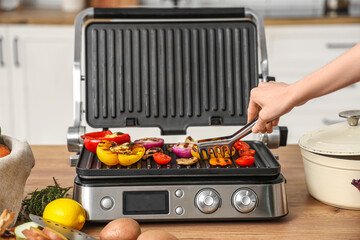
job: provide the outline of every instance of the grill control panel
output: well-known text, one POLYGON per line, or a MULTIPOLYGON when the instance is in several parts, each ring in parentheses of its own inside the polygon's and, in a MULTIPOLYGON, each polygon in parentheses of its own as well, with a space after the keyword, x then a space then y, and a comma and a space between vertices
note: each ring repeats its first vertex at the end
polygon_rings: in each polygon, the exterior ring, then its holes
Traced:
POLYGON ((227 184, 216 184, 153 185, 131 186, 127 185, 109 186, 106 185, 93 187, 84 185, 78 182, 75 183, 74 194, 74 199, 80 203, 88 213, 89 220, 96 221, 106 221, 124 217, 129 217, 137 220, 144 221, 184 220, 215 219, 263 219, 284 216, 288 213, 285 191, 285 182, 281 181, 277 183, 261 184, 238 184, 231 182, 227 184))

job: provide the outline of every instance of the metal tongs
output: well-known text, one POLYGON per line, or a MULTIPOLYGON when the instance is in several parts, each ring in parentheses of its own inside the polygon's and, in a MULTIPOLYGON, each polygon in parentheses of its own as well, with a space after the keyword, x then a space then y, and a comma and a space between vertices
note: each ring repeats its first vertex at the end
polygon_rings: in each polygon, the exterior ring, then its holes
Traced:
POLYGON ((210 159, 211 153, 212 152, 217 158, 218 156, 219 151, 222 157, 223 157, 226 151, 228 152, 231 157, 231 150, 235 142, 239 140, 248 135, 252 131, 252 127, 256 124, 258 118, 257 117, 248 123, 238 131, 232 135, 218 138, 207 139, 199 140, 197 144, 199 154, 202 160, 203 158, 204 160, 204 151, 208 159, 210 159))

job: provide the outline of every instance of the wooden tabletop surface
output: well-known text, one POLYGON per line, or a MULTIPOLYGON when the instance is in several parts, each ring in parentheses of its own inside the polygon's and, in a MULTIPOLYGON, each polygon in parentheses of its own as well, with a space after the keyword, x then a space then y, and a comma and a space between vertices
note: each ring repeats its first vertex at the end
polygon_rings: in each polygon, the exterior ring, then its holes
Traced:
MULTIPOLYGON (((0 11, 0 24, 36 24, 59 25, 73 25, 76 16, 78 12, 66 12, 59 9, 51 9, 31 8, 21 7, 13 11, 0 11)), ((280 18, 264 18, 265 25, 293 25, 316 24, 339 24, 360 23, 360 16, 343 16, 328 16, 312 17, 280 18)))
MULTIPOLYGON (((283 174, 287 180, 286 187, 289 211, 287 216, 277 220, 269 221, 242 221, 220 222, 189 222, 167 223, 140 223, 142 231, 152 230, 157 229, 169 232, 180 239, 360 239, 360 211, 345 210, 323 204, 311 197, 307 192, 302 162, 299 147, 295 145, 292 145, 271 151, 279 155, 283 174)), ((75 175, 75 168, 69 166, 69 158, 70 154, 65 146, 31 146, 36 160, 36 163, 26 184, 25 191, 27 193, 53 184, 52 176, 56 178, 61 186, 72 186, 75 175)), ((97 238, 99 237, 99 233, 106 224, 100 223, 86 223, 83 231, 97 238)))

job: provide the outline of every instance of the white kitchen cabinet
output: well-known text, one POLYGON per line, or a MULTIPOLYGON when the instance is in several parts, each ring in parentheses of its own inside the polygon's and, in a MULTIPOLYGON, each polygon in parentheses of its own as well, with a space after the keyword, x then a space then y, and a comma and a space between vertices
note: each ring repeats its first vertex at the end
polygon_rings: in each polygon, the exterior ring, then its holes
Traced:
POLYGON ((73 55, 74 48, 73 43, 74 34, 72 26, 17 25, 8 25, 3 27, 7 32, 8 43, 2 47, 9 50, 9 62, 7 63, 6 70, 9 74, 6 78, 8 87, 10 90, 10 103, 11 109, 6 110, 11 113, 11 125, 8 131, 4 129, 4 133, 18 138, 25 139, 31 144, 66 144, 66 137, 67 129, 72 123, 72 77, 73 55))
MULTIPOLYGON (((333 60, 351 48, 355 44, 360 42, 360 24, 348 24, 344 25, 307 25, 285 26, 266 26, 267 43, 268 49, 270 75, 275 76, 277 81, 281 82, 292 83, 297 81, 310 74, 333 60)), ((288 127, 289 131, 288 144, 296 144, 301 136, 307 131, 313 130, 324 126, 328 124, 332 124, 343 120, 338 117, 338 113, 344 110, 360 109, 360 82, 328 95, 310 101, 301 107, 297 107, 281 118, 280 124, 288 127)))
POLYGON ((4 134, 13 133, 13 126, 12 122, 13 116, 13 110, 11 98, 11 86, 9 66, 10 62, 9 55, 9 48, 7 47, 9 43, 8 33, 8 29, 6 27, 0 26, 0 126, 4 134))

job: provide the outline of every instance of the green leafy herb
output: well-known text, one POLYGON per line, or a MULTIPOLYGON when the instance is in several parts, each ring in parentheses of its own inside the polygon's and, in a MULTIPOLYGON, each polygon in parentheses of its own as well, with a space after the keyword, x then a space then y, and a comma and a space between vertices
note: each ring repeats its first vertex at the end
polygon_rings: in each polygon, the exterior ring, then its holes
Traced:
POLYGON ((40 190, 36 190, 33 192, 29 193, 27 197, 22 201, 22 210, 20 214, 19 215, 19 220, 22 221, 26 221, 24 222, 30 221, 28 217, 27 218, 28 214, 33 214, 35 215, 42 216, 44 210, 47 204, 56 199, 66 197, 68 196, 68 191, 69 191, 71 187, 64 188, 60 187, 55 178, 53 176, 53 178, 55 185, 53 186, 48 186, 44 189, 40 190))

